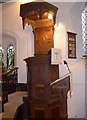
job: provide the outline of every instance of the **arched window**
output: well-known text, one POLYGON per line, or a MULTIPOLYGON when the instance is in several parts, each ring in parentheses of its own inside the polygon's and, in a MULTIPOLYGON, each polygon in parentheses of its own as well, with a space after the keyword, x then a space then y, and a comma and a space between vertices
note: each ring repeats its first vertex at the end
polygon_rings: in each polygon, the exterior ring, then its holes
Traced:
POLYGON ((7 67, 8 69, 12 69, 14 66, 15 53, 15 49, 13 45, 11 44, 10 44, 7 49, 7 67))

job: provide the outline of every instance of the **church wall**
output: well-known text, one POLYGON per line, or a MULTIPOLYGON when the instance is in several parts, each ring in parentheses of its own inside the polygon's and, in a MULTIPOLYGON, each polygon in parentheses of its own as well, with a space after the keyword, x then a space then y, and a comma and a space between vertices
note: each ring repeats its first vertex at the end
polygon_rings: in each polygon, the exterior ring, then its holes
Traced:
MULTIPOLYGON (((82 57, 82 42, 81 23, 81 12, 84 7, 84 3, 73 3, 75 2, 65 3, 64 2, 60 3, 56 2, 58 3, 53 2, 52 4, 53 4, 59 8, 57 13, 56 20, 54 35, 54 47, 56 48, 60 48, 62 53, 62 60, 66 60, 68 62, 70 69, 72 73, 72 84, 71 82, 73 94, 71 98, 69 94, 68 95, 68 109, 69 117, 74 118, 84 118, 85 116, 85 62, 83 58, 82 57), (76 40, 76 54, 77 58, 75 59, 68 59, 68 47, 67 49, 68 42, 67 35, 67 31, 73 32, 77 33, 76 40)), ((10 3, 3 4, 3 8, 2 17, 3 22, 2 24, 3 30, 12 30, 18 37, 17 41, 16 39, 17 57, 17 65, 19 68, 19 74, 18 78, 19 82, 25 82, 27 81, 26 70, 26 65, 23 59, 27 57, 33 56, 34 52, 34 42, 32 30, 31 26, 27 26, 27 24, 24 30, 23 31, 22 24, 22 19, 19 15, 20 7, 20 3, 12 3, 14 2, 10 3)), ((59 65, 60 69, 60 76, 64 75, 69 72, 68 71, 67 68, 64 64, 60 64, 62 65, 59 65)))

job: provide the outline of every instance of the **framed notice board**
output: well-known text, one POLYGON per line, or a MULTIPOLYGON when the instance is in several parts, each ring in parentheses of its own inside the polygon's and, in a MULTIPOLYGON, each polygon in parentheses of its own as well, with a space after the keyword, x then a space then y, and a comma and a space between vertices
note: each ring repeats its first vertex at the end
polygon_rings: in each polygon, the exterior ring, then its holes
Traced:
POLYGON ((76 36, 77 34, 76 33, 68 32, 67 31, 68 37, 68 58, 71 58, 75 59, 76 57, 76 36))

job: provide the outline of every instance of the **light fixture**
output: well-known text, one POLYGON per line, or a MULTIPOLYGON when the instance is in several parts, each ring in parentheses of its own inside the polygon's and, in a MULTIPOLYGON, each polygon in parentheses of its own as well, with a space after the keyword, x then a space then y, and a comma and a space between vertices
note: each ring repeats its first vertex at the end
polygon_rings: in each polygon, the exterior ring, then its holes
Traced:
POLYGON ((53 15, 50 13, 48 13, 48 19, 53 19, 53 15))
POLYGON ((19 4, 25 4, 26 3, 36 1, 34 0, 17 0, 21 3, 19 4))

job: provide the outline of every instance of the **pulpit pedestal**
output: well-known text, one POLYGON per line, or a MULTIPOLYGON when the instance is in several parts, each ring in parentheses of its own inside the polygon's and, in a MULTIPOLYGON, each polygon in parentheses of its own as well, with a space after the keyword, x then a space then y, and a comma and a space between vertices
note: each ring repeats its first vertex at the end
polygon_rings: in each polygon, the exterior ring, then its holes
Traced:
POLYGON ((59 78, 59 66, 57 65, 51 65, 51 56, 49 55, 37 55, 34 57, 26 58, 25 60, 27 64, 27 75, 28 93, 28 97, 30 113, 30 118, 40 118, 44 119, 49 118, 49 119, 54 118, 52 119, 63 118, 67 118, 67 93, 70 87, 69 82, 69 77, 63 80, 58 82, 59 83, 52 86, 49 84, 51 83, 57 79, 59 78))

